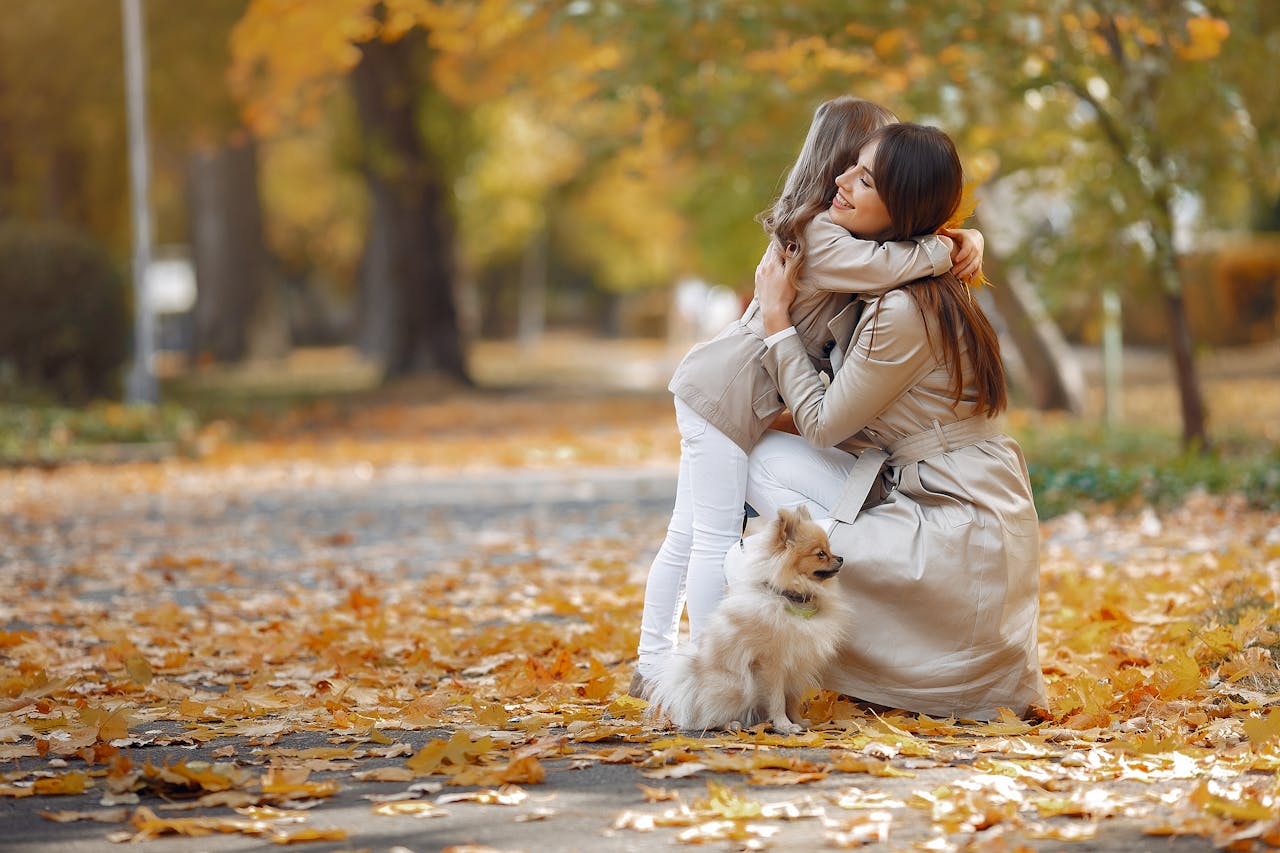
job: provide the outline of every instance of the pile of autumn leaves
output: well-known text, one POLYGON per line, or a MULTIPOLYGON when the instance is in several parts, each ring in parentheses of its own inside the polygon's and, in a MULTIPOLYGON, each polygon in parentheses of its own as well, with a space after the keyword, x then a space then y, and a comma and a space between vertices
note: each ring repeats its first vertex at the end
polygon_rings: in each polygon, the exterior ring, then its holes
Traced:
MULTIPOLYGON (((114 840, 143 840, 165 834, 249 833, 278 843, 343 839, 345 831, 307 826, 308 809, 339 792, 342 778, 404 785, 395 793, 370 795, 374 815, 444 817, 454 801, 518 806, 548 775, 602 763, 635 765, 651 808, 618 814, 612 832, 642 832, 669 827, 678 841, 764 843, 788 826, 807 822, 829 847, 850 847, 891 837, 931 850, 991 849, 1033 838, 1089 839, 1108 818, 1135 822, 1148 834, 1197 834, 1231 850, 1280 844, 1280 616, 1280 537, 1275 516, 1203 497, 1160 520, 1152 514, 1068 516, 1047 524, 1040 646, 1052 704, 1038 719, 973 723, 873 711, 824 692, 809 701, 810 732, 783 738, 762 730, 698 737, 681 736, 644 717, 643 703, 625 696, 646 558, 657 531, 645 522, 612 537, 549 545, 520 530, 484 533, 468 555, 392 579, 337 560, 318 568, 305 586, 285 572, 271 585, 195 555, 172 555, 133 569, 122 583, 119 566, 70 565, 51 583, 49 574, 25 573, 0 592, 7 629, 0 637, 0 796, 80 795, 42 812, 48 819, 115 822, 114 840), (136 765, 130 748, 148 745, 203 745, 210 760, 136 765), (706 793, 687 799, 662 781, 707 776, 706 793), (938 768, 963 768, 942 785, 916 785, 913 780, 938 768), (290 748, 288 737, 323 732, 328 746, 290 748), (750 795, 750 785, 798 792, 780 800, 750 795), (198 605, 180 605, 164 589, 198 591, 198 605), (183 817, 182 810, 232 808, 235 815, 183 817), (109 600, 74 592, 103 586, 124 590, 109 600), (1117 780, 1149 782, 1146 792, 1109 790, 1117 780), (737 774, 743 785, 718 782, 711 775, 737 774)), ((551 809, 525 809, 522 820, 553 819, 551 809)))

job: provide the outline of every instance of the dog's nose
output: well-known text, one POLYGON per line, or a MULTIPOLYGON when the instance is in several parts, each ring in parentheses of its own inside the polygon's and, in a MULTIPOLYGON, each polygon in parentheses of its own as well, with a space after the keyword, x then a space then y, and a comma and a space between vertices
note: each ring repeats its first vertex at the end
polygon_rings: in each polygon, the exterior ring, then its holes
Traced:
POLYGON ((843 556, 833 555, 837 566, 838 567, 843 565, 844 560, 843 556))

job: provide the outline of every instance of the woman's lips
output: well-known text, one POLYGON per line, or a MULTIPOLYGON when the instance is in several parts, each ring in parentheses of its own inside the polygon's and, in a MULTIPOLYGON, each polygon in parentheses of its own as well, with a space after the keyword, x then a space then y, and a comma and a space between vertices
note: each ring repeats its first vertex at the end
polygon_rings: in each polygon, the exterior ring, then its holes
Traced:
POLYGON ((840 192, 837 192, 833 201, 833 205, 841 209, 852 210, 854 206, 847 201, 840 192))

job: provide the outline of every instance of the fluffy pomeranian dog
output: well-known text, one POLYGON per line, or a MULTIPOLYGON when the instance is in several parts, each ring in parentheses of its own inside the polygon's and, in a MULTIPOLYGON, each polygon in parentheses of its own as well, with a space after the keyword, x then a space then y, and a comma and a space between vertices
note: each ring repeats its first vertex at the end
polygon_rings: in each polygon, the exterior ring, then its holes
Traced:
POLYGON ((643 697, 681 729, 703 730, 769 722, 774 730, 789 734, 803 730, 798 707, 807 689, 818 686, 820 677, 841 646, 852 613, 834 579, 844 559, 832 554, 827 535, 803 506, 795 511, 781 510, 764 530, 733 547, 743 553, 730 556, 730 562, 741 562, 731 578, 726 593, 695 648, 683 647, 664 659, 644 687, 643 697))

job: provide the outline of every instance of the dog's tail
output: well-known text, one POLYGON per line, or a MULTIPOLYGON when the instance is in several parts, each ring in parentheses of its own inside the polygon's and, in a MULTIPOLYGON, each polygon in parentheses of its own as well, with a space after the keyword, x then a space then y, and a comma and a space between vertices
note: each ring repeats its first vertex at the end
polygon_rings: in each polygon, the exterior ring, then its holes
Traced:
POLYGON ((681 649, 665 655, 645 682, 644 697, 650 704, 651 713, 667 716, 675 726, 684 729, 694 728, 697 723, 696 717, 698 685, 694 675, 695 658, 692 650, 681 649))
POLYGON ((755 723, 752 699, 754 689, 750 673, 745 671, 739 676, 709 662, 692 647, 677 651, 665 657, 647 681, 644 697, 649 701, 653 713, 667 716, 676 727, 686 730, 701 731, 724 727, 736 722, 748 725, 755 723))

